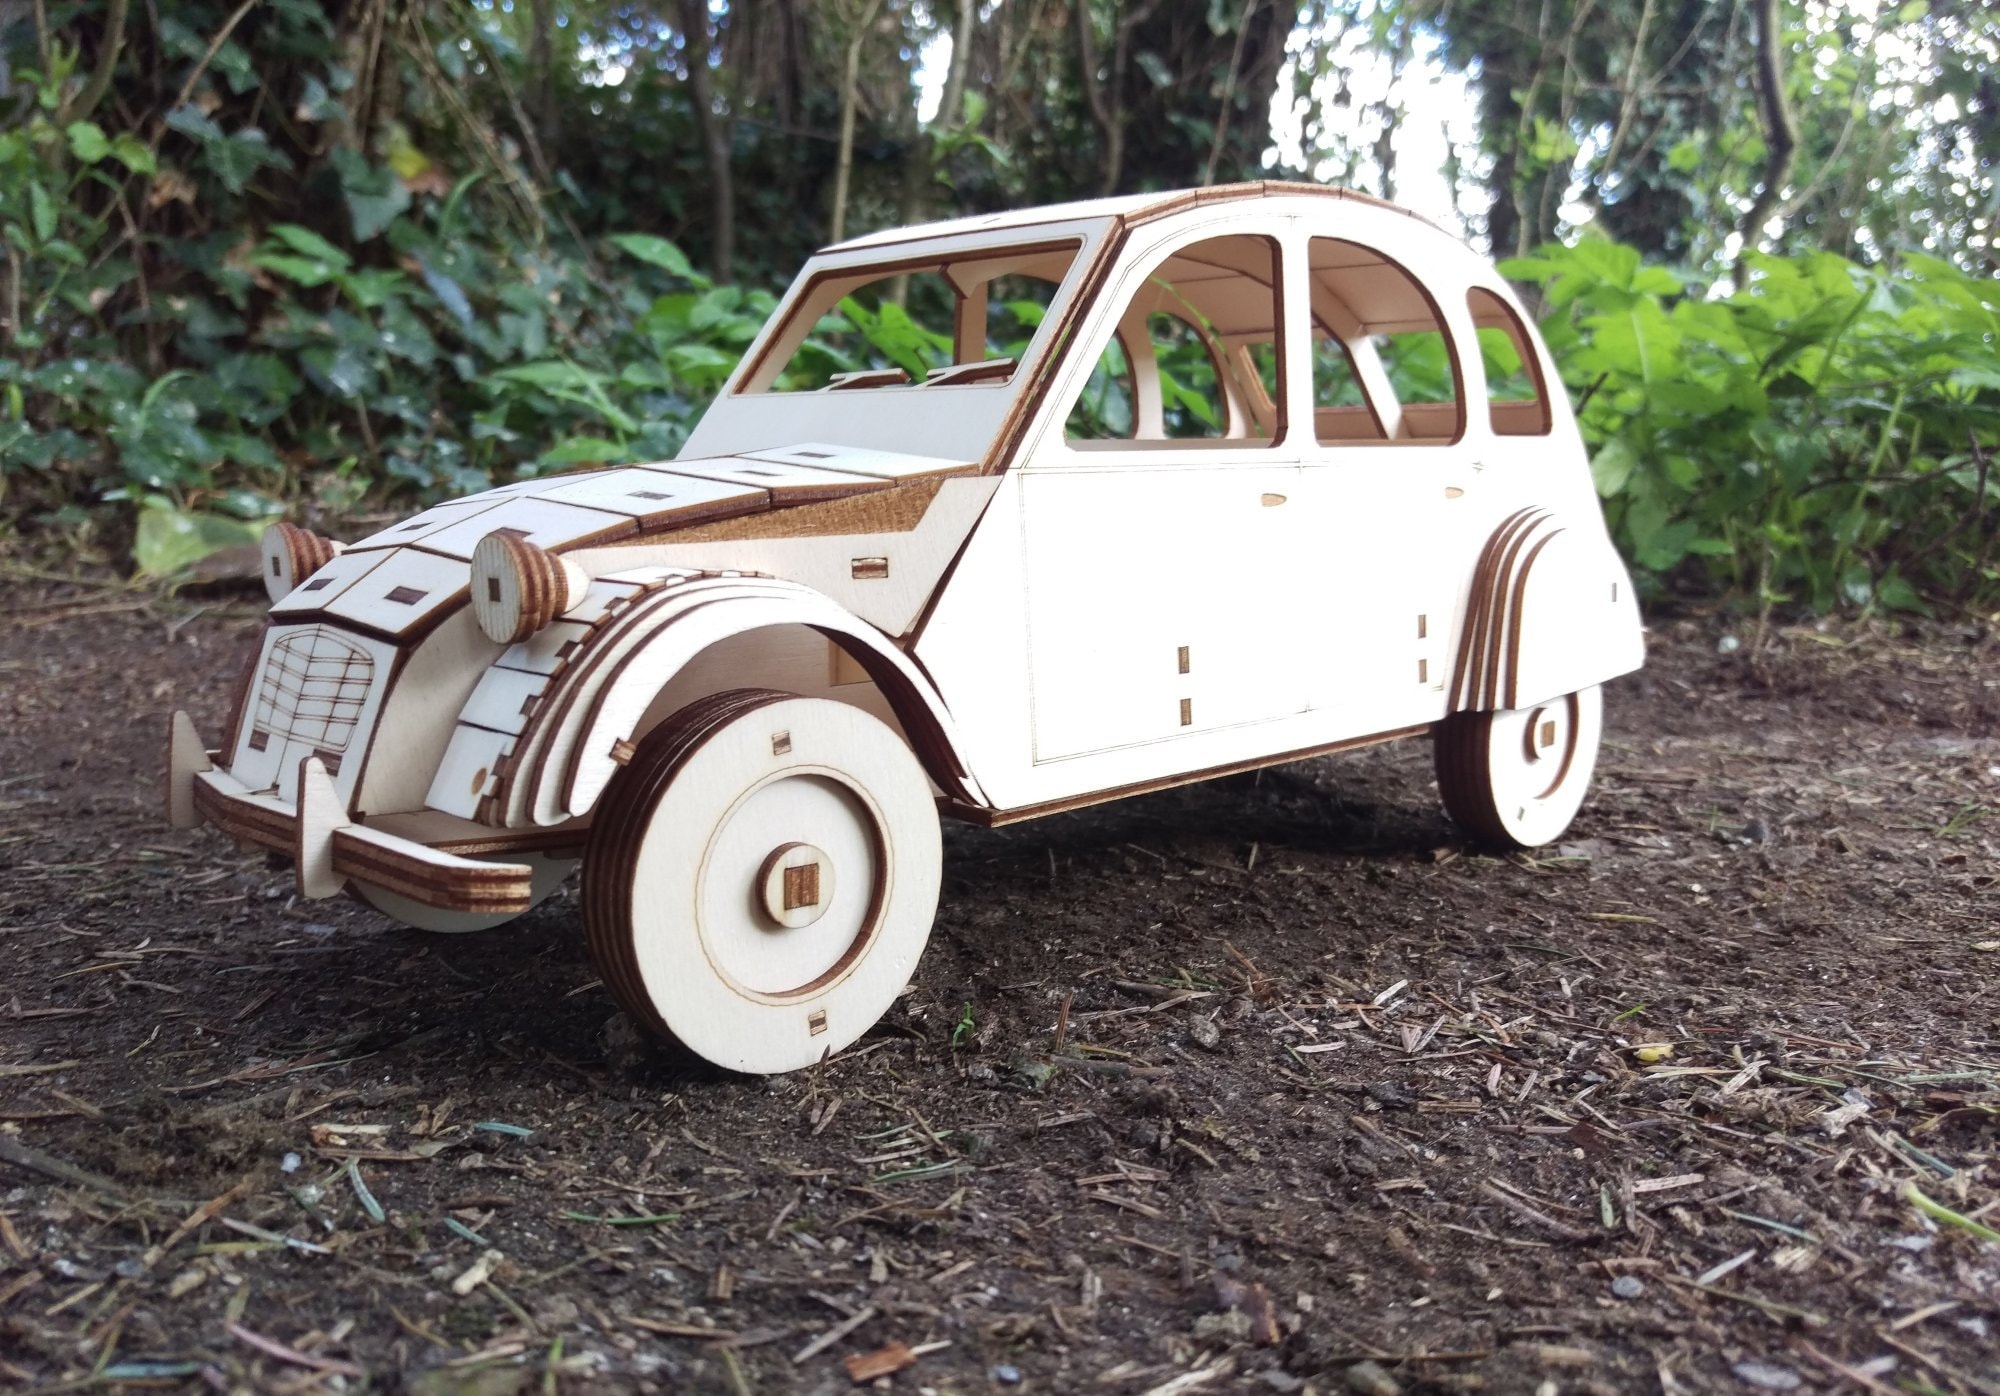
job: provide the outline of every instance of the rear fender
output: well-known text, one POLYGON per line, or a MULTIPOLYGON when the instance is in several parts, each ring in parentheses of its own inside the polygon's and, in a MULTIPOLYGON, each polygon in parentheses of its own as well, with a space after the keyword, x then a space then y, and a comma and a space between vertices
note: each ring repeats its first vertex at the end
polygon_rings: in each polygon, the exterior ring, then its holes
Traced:
POLYGON ((1523 708, 1585 688, 1639 668, 1643 662, 1643 631, 1629 574, 1598 522, 1575 526, 1549 510, 1523 509, 1505 520, 1486 545, 1478 564, 1462 632, 1451 705, 1452 711, 1486 711, 1523 708))

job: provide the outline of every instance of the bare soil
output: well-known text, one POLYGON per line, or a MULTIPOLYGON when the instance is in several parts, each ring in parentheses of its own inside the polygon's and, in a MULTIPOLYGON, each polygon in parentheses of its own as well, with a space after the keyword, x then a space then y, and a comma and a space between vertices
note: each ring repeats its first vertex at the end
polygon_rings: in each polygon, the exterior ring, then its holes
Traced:
POLYGON ((875 1034, 815 1071, 764 1081, 686 1068, 633 1040, 586 959, 573 890, 508 929, 454 939, 401 930, 350 901, 297 902, 288 875, 210 831, 171 832, 157 810, 165 711, 184 705, 213 733, 257 619, 242 599, 17 585, 0 610, 0 1386, 273 1390, 829 1392, 856 1389, 846 1360, 875 1354, 893 1390, 942 1393, 2000 1391, 1999 1240, 2000 1042, 2000 643, 1983 630, 1788 629, 1724 655, 1719 619, 1658 625, 1649 669, 1612 687, 1598 789, 1564 843, 1534 856, 1487 857, 1443 820, 1422 742, 1230 779, 1000 831, 948 827, 946 895, 918 981, 875 1034))

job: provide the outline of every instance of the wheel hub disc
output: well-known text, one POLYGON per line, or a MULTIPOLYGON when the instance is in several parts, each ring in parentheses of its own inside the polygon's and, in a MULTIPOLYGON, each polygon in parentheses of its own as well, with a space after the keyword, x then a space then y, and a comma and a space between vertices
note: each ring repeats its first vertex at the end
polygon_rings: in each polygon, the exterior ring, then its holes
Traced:
POLYGON ((828 854, 816 846, 801 841, 778 845, 766 858, 758 875, 758 891, 762 906, 776 928, 795 929, 810 925, 820 918, 833 901, 835 889, 833 864, 828 854))
POLYGON ((885 869, 877 818, 863 796, 840 781, 821 774, 789 774, 752 788, 724 815, 708 846, 696 892, 697 932, 711 965, 743 993, 777 999, 812 992, 842 971, 863 951, 878 921, 877 890, 885 869), (773 847, 772 830, 792 836, 773 847))
POLYGON ((1523 759, 1529 778, 1529 794, 1536 800, 1548 798, 1562 785, 1575 754, 1580 730, 1574 697, 1567 698, 1539 707, 1530 713, 1523 733, 1523 759))

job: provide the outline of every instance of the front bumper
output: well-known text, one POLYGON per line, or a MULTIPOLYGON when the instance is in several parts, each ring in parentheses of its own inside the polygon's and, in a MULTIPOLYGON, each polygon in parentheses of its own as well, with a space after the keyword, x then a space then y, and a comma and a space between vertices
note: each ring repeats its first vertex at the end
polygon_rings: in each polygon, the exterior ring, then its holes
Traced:
MULTIPOLYGON (((497 831, 468 828, 431 829, 461 848, 439 847, 382 827, 352 822, 317 757, 303 761, 296 806, 276 794, 253 791, 215 763, 218 753, 207 751, 187 714, 176 711, 171 721, 167 768, 167 803, 170 822, 179 829, 211 824, 243 844, 261 847, 289 857, 297 873, 300 895, 310 898, 333 896, 355 882, 437 909, 478 914, 519 914, 533 906, 534 868, 527 864, 491 861, 466 855, 476 845, 481 852, 559 852, 558 844, 577 841, 573 831, 545 831, 531 842, 550 846, 529 848, 497 831)), ((390 821, 422 823, 424 816, 390 816, 390 821)))

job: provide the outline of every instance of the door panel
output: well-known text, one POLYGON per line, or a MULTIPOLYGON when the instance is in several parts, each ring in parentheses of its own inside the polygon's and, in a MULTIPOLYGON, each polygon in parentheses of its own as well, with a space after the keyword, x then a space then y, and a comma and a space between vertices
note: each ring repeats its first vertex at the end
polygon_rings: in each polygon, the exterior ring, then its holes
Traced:
POLYGON ((1297 465, 1121 463, 1101 470, 1076 466, 1031 473, 1022 480, 1035 761, 1043 762, 1293 714, 1306 708, 1304 641, 1297 629, 1301 575, 1301 476, 1297 465))

